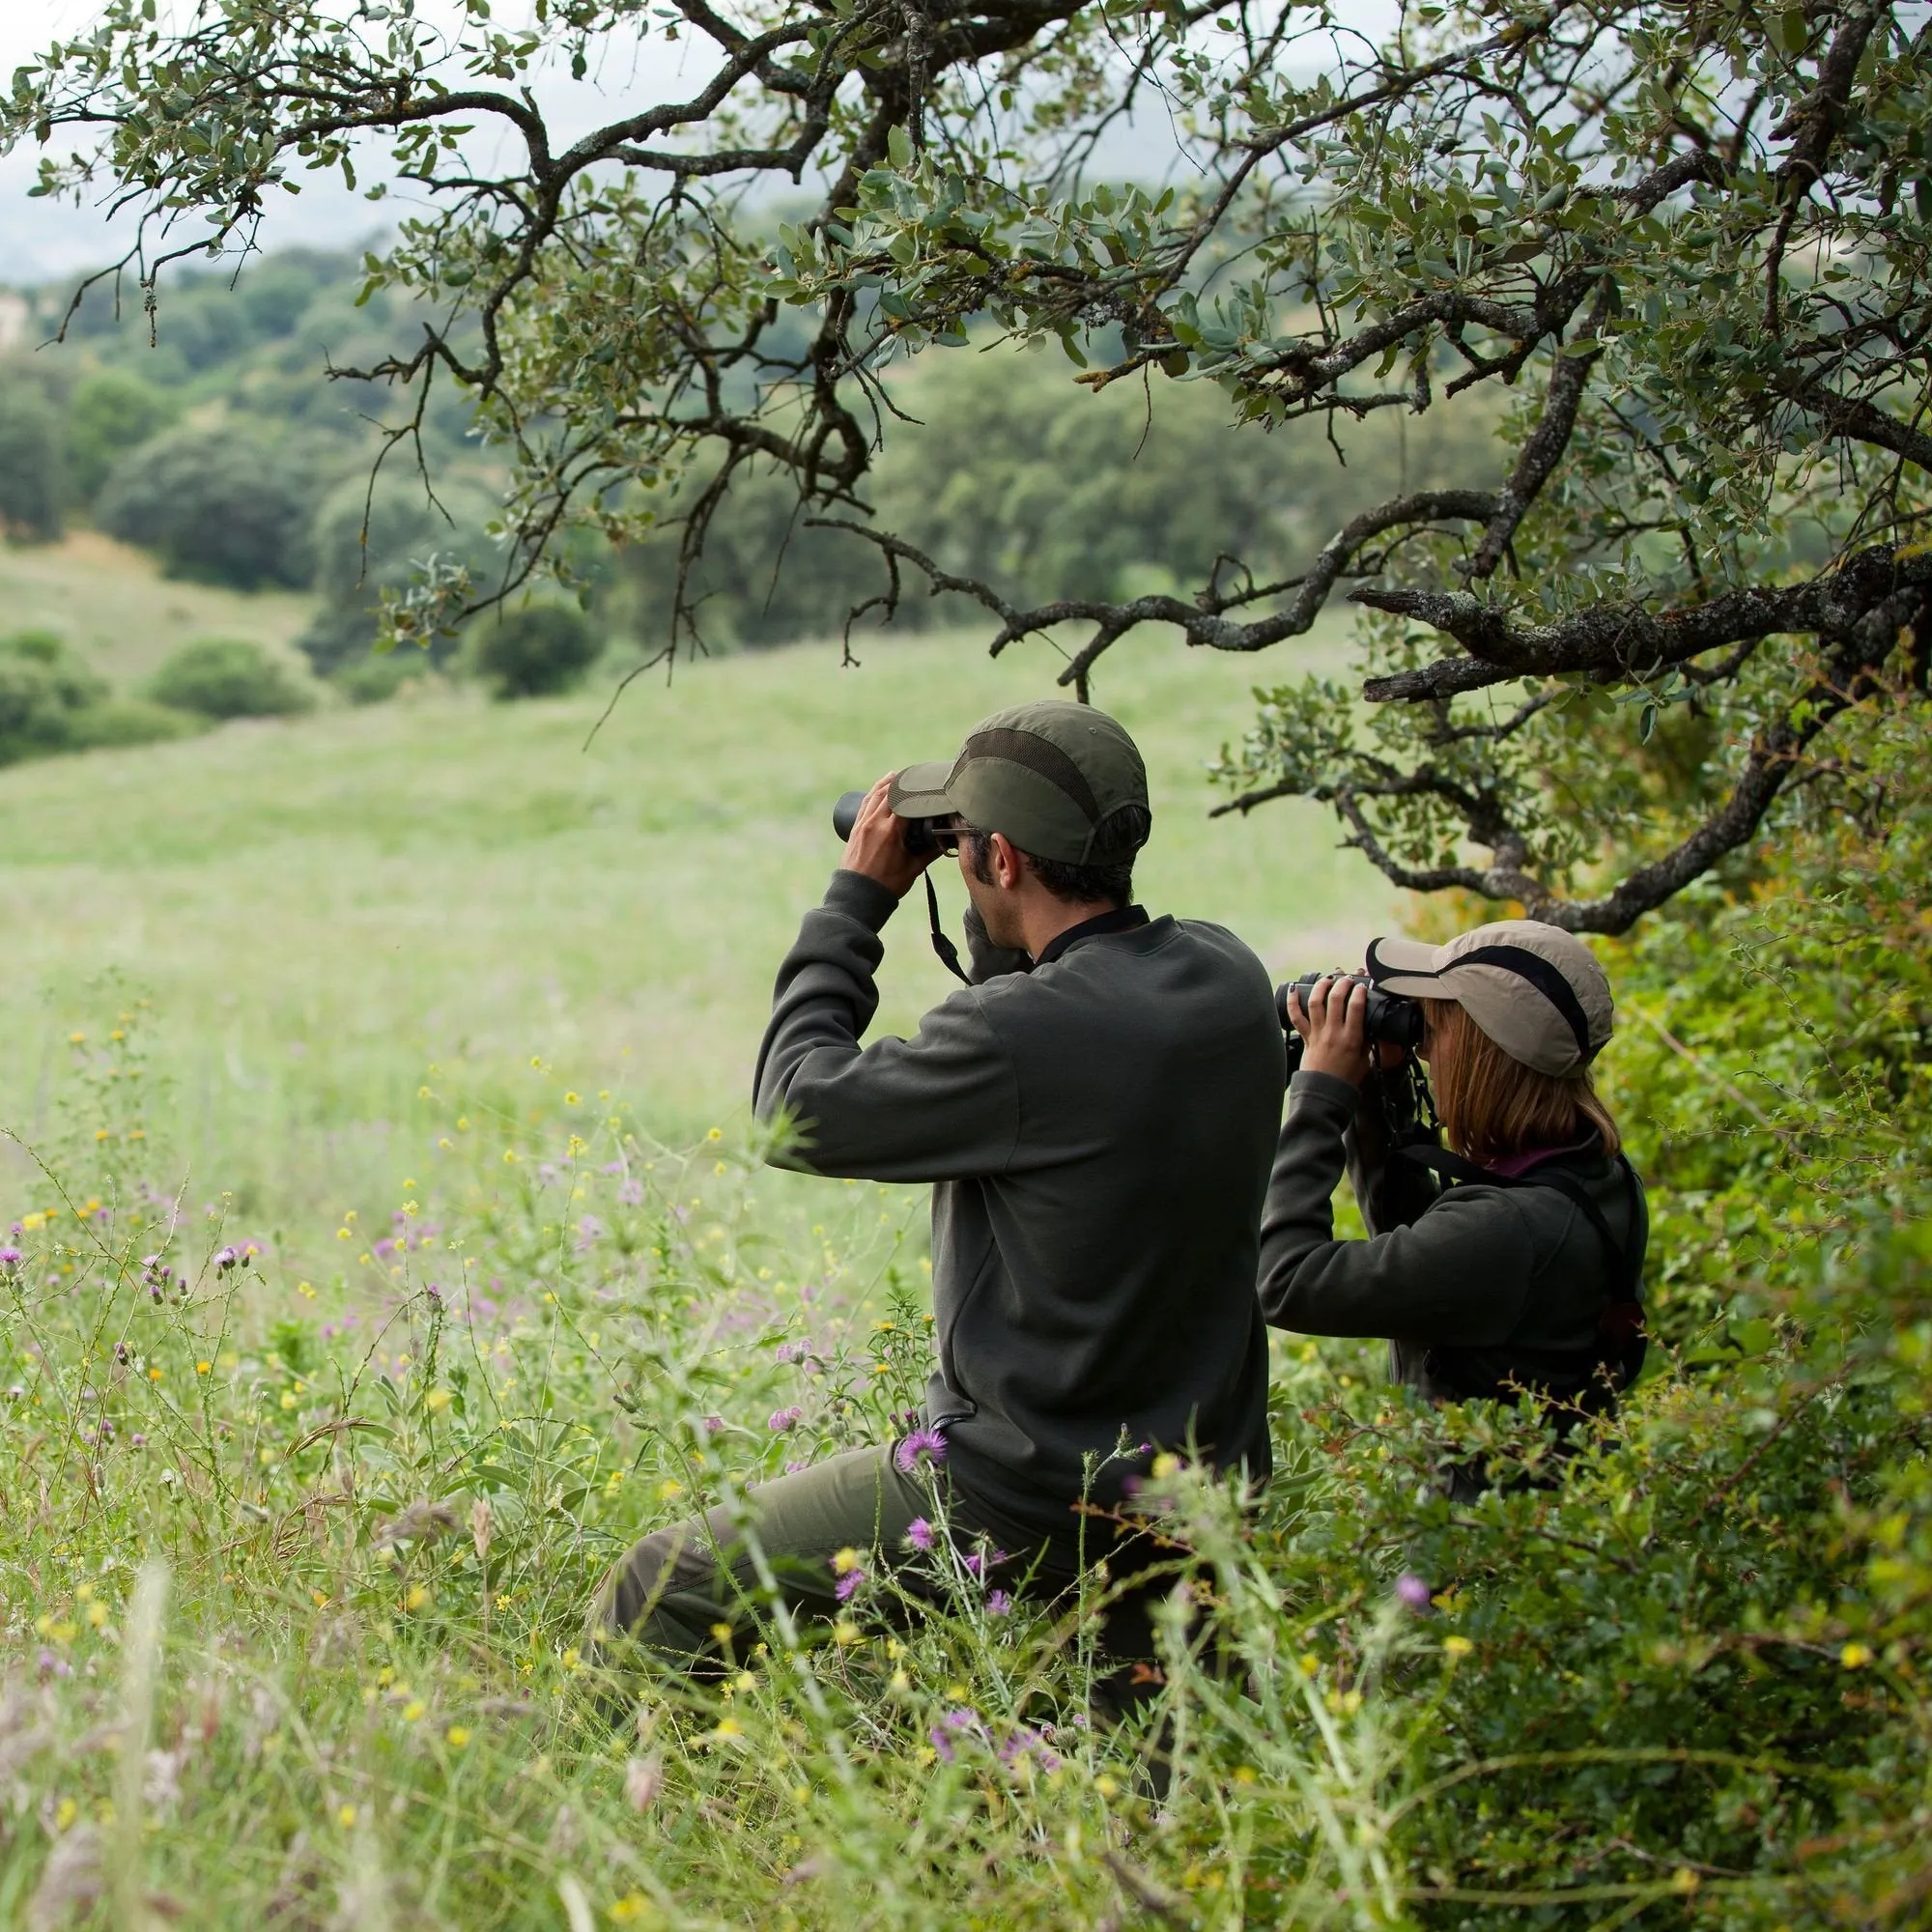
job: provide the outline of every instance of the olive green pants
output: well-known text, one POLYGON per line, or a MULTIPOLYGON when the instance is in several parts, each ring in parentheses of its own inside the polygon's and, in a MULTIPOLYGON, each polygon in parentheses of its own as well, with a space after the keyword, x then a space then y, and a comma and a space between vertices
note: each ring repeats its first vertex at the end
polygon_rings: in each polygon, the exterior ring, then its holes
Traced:
MULTIPOLYGON (((614 1672, 627 1647, 689 1674, 714 1672, 724 1644, 742 1658, 766 1602, 745 1531, 752 1531, 782 1603, 795 1613, 830 1618, 839 1609, 835 1555, 851 1548, 873 1575, 902 1558, 909 1525, 933 1514, 932 1476, 900 1472, 891 1445, 851 1450, 750 1491, 744 1526, 724 1509, 648 1535, 610 1571, 593 1601, 582 1649, 588 1662, 614 1672)), ((1098 1651, 1114 1664, 1108 1696, 1122 1709, 1141 1700, 1159 1680, 1144 1667, 1154 1652, 1151 1618, 1154 1602, 1174 1581, 1155 1552, 1130 1537, 1105 1550, 1111 1582, 1095 1617, 1098 1651)), ((1080 1584, 1077 1573, 1010 1553, 992 1576, 1040 1601, 1067 1598, 1080 1584)), ((952 1533, 962 1553, 973 1548, 977 1531, 952 1511, 952 1533)), ((920 1590, 916 1574, 900 1578, 920 1590)))
MULTIPOLYGON (((609 1573, 593 1604, 586 1634, 586 1655, 608 1662, 615 1640, 625 1637, 665 1662, 690 1669, 718 1652, 721 1627, 735 1640, 754 1626, 764 1597, 744 1530, 724 1508, 645 1537, 609 1573)), ((928 1479, 897 1470, 891 1446, 853 1449, 749 1492, 749 1524, 776 1583, 780 1600, 795 1612, 830 1616, 838 1608, 834 1555, 846 1548, 872 1553, 867 1568, 896 1559, 911 1522, 933 1514, 928 1479)))

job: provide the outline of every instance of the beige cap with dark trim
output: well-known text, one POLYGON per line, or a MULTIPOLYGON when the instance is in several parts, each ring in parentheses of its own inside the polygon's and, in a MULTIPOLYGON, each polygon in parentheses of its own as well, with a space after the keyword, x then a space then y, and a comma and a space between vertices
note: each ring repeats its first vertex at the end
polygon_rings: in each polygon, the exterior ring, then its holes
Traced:
POLYGON ((952 764, 931 762, 910 766, 896 775, 888 800, 893 812, 905 817, 957 817, 980 832, 1001 832, 1019 849, 1037 858, 1081 865, 1123 864, 1145 840, 1151 820, 1145 764, 1129 734, 1115 719, 1090 706, 1062 700, 1039 700, 995 713, 975 727, 952 764))
POLYGON ((1483 1033, 1512 1058, 1537 1071, 1560 1078, 1587 1065, 1613 1034, 1613 1009, 1608 978, 1593 953, 1577 936, 1543 922, 1521 920, 1492 923, 1436 947, 1403 938, 1378 938, 1369 945, 1367 976, 1381 990, 1411 998, 1458 1002, 1483 1033))

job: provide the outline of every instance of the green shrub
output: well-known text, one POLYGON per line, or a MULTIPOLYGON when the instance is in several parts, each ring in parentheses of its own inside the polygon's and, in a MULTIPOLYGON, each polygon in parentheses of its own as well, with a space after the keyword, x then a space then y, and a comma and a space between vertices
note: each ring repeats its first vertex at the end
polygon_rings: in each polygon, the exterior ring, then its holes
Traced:
POLYGON ((156 704, 111 697, 107 682, 79 660, 54 633, 34 630, 0 638, 0 764, 103 746, 128 745, 178 736, 195 728, 191 722, 156 704))
POLYGON ((120 748, 190 736, 206 727, 204 720, 165 704, 140 697, 109 697, 74 712, 70 719, 67 748, 74 751, 120 748))
POLYGON ((109 369, 85 378, 74 387, 68 411, 68 453, 70 480, 81 500, 92 500, 121 459, 168 427, 179 412, 175 400, 150 384, 124 372, 109 369))
MULTIPOLYGON (((436 502, 429 501, 418 482, 388 473, 378 478, 372 495, 366 475, 356 474, 347 479, 320 504, 313 526, 314 583, 320 609, 298 644, 320 674, 330 675, 343 666, 368 661, 384 596, 405 590, 420 565, 433 556, 460 563, 480 582, 486 580, 498 555, 484 528, 498 507, 484 490, 459 483, 440 491, 436 502)), ((432 640, 429 656, 440 666, 454 654, 458 639, 445 636, 432 640)), ((359 683, 362 692, 384 695, 382 674, 372 671, 359 683)))
POLYGON ((470 666, 499 698, 512 699, 553 695, 575 687, 601 653, 602 641, 589 620, 572 606, 537 604, 497 613, 487 613, 471 626, 467 657, 470 666))
POLYGON ((107 696, 108 684, 72 655, 53 633, 35 631, 0 638, 0 764, 70 748, 75 717, 107 696))
POLYGON ((213 425, 186 424, 144 443, 115 465, 96 505, 97 521, 111 535, 156 552, 170 575, 252 589, 269 585, 304 586, 310 575, 309 521, 317 488, 314 452, 237 421, 213 425))
POLYGON ((286 716, 312 710, 317 700, 315 691, 294 667, 257 641, 244 639, 206 639, 185 645, 171 655, 150 682, 149 695, 158 703, 213 719, 286 716))
POLYGON ((59 412, 39 384, 9 370, 0 376, 0 529, 12 535, 44 541, 59 537, 62 527, 62 507, 67 492, 64 443, 59 412))
POLYGON ((421 648, 405 644, 383 656, 371 654, 349 660, 328 680, 329 686, 355 706, 384 703, 409 688, 447 686, 447 678, 434 656, 421 648))

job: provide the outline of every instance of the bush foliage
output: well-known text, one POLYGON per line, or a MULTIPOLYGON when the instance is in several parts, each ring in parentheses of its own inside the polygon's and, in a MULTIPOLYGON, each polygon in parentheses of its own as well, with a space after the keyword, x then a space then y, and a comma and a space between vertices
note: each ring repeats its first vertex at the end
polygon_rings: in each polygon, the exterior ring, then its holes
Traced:
POLYGON ((311 456, 240 422, 209 426, 189 423, 143 443, 114 467, 96 506, 97 521, 108 533, 157 552, 170 574, 245 588, 305 585, 310 572, 309 522, 319 490, 311 456))
POLYGON ((65 457, 57 410, 41 385, 11 372, 0 383, 0 533, 44 542, 61 535, 67 487, 65 457))
POLYGON ((469 629, 469 663, 498 698, 510 699, 554 695, 576 686, 601 653, 603 643, 590 620, 578 609, 553 604, 537 604, 484 616, 469 629))
POLYGON ((157 703, 215 720, 294 715, 314 708, 317 691, 290 663, 256 640, 244 639, 206 639, 182 646, 160 668, 150 682, 150 694, 157 703))
POLYGON ((107 682, 80 662, 55 634, 34 630, 0 638, 0 764, 99 746, 125 745, 176 736, 195 727, 188 721, 157 705, 112 698, 107 682))
POLYGON ((88 376, 75 384, 69 405, 66 428, 68 468, 72 489, 84 501, 94 499, 120 460, 171 425, 180 412, 176 400, 150 383, 120 370, 106 369, 88 376))
MULTIPOLYGON (((314 530, 314 583, 320 607, 299 643, 318 672, 327 676, 348 666, 368 663, 384 599, 404 592, 418 570, 440 561, 465 568, 479 580, 488 575, 494 554, 485 530, 495 507, 488 494, 474 485, 458 484, 430 498, 419 482, 385 474, 374 482, 359 474, 347 477, 319 506, 314 530)), ((428 640, 429 656, 440 666, 456 650, 456 639, 439 636, 428 640)))

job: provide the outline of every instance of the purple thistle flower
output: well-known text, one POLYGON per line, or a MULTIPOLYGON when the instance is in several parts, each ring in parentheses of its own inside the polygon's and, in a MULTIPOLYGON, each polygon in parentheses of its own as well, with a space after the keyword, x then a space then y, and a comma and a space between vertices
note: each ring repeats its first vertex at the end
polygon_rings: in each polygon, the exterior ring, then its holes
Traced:
POLYGON ((1395 1583, 1395 1594, 1407 1608, 1417 1613, 1427 1612, 1431 1602, 1431 1591, 1425 1580, 1413 1573, 1405 1572, 1395 1583))
POLYGON ((144 1433, 136 1432, 129 1436, 129 1445, 137 1449, 145 1447, 147 1439, 144 1433))
POLYGON ((910 1475, 918 1468, 923 1457, 936 1464, 944 1462, 947 1452, 946 1438, 938 1430, 930 1428, 914 1429, 901 1440, 895 1452, 895 1463, 899 1472, 910 1475))
POLYGON ((0 1265, 11 1268, 18 1265, 23 1259, 22 1251, 17 1247, 9 1245, 5 1247, 0 1247, 0 1265))
POLYGON ((802 1418, 803 1409, 796 1405, 774 1411, 768 1418, 768 1430, 775 1434, 783 1434, 796 1427, 802 1418))
POLYGON ((224 1246, 213 1255, 213 1262, 217 1272, 225 1272, 234 1267, 241 1259, 240 1251, 233 1246, 224 1246))
POLYGON ((985 1607, 989 1616, 1004 1617, 1012 1609, 1012 1599, 1007 1591, 996 1588, 988 1593, 985 1602, 985 1607))
POLYGON ((839 1577, 835 1587, 835 1595, 838 1602, 843 1604, 850 1601, 867 1579, 865 1569, 856 1567, 839 1577))
POLYGON ((788 1475, 800 1473, 810 1466, 809 1461, 799 1460, 786 1462, 784 1472, 788 1475))
POLYGON ((780 1344, 776 1350, 776 1358, 780 1363, 788 1364, 804 1361, 810 1353, 809 1344, 802 1340, 788 1340, 780 1344))
POLYGON ((928 1737, 937 1755, 946 1763, 954 1763, 956 1756, 952 1741, 960 1735, 982 1732, 983 1728, 978 1713, 968 1706, 945 1712, 938 1723, 929 1728, 928 1737))
POLYGON ((1061 1761, 1058 1755, 1048 1747, 1046 1735, 1033 1727, 1020 1726, 1000 1746, 998 1753, 1003 1763, 1011 1769, 1022 1757, 1033 1756, 1045 1772, 1057 1769, 1061 1761))
POLYGON ((1007 1560, 1007 1552, 995 1549, 984 1553, 976 1550, 966 1555, 964 1562, 968 1574, 977 1579, 980 1578, 992 1568, 1007 1560))
POLYGON ((702 1418, 702 1428, 707 1435, 715 1435, 725 1428, 725 1422, 722 1415, 710 1414, 702 1418))
POLYGON ((904 1539, 912 1548, 923 1552, 928 1551, 933 1548, 934 1536, 931 1524, 924 1518, 915 1518, 907 1526, 904 1539))

